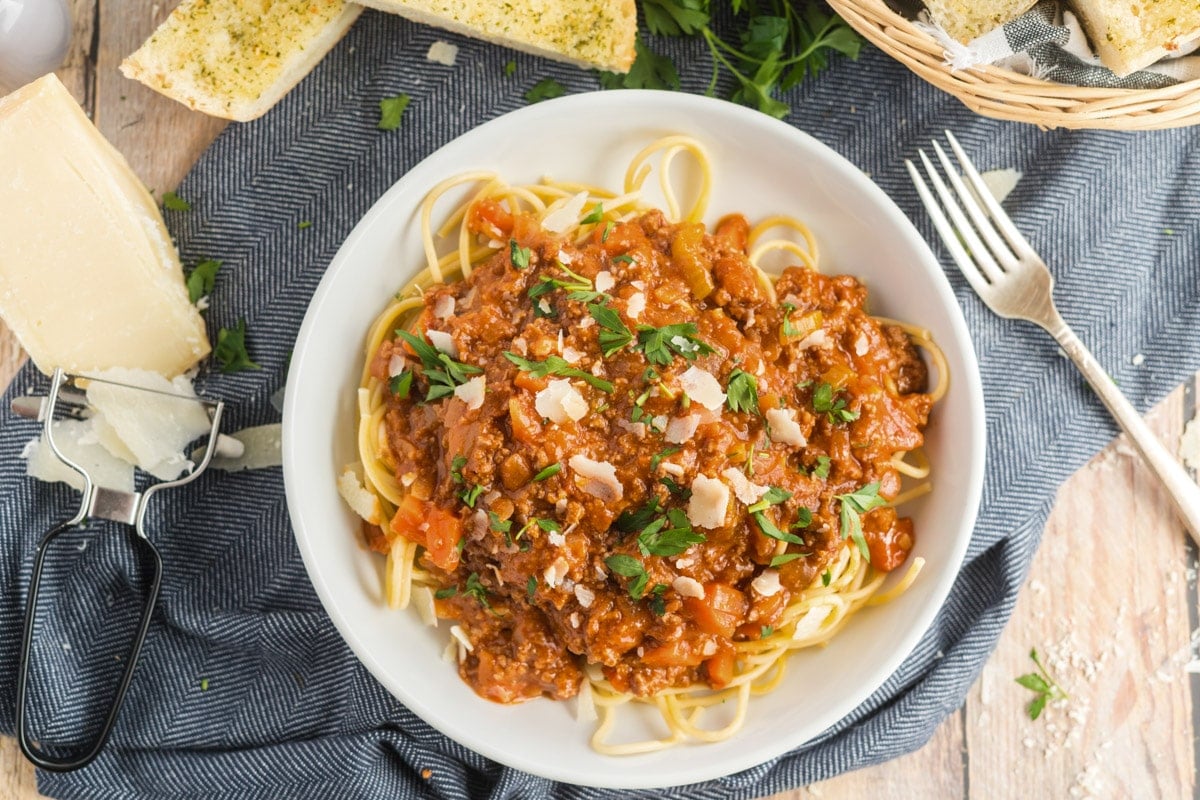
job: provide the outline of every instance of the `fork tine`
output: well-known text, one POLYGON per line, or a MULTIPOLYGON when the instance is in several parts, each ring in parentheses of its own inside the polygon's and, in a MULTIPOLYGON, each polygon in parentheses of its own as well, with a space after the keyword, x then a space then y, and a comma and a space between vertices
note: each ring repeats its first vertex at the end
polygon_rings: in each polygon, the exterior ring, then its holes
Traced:
POLYGON ((943 206, 953 223, 955 231, 961 236, 971 259, 979 270, 983 273, 990 283, 995 283, 1003 277, 1003 271, 986 246, 980 239, 972 225, 963 212, 960 203, 943 181, 939 173, 923 150, 919 150, 918 154, 943 206))
POLYGON ((974 227, 986 242, 990 252, 1002 266, 1004 270, 1011 272, 1018 267, 1018 263, 1011 250, 997 232, 981 205, 978 193, 969 188, 964 184, 955 167, 938 142, 934 140, 933 148, 962 205, 970 217, 974 227))
POLYGON ((1023 257, 1037 257, 1036 252, 1003 210, 987 188, 976 168, 952 132, 946 129, 945 134, 963 170, 964 174, 987 210, 988 214, 1017 254, 1023 257))
POLYGON ((945 215, 912 161, 906 159, 905 164, 920 198, 944 243, 961 272, 975 291, 983 298, 990 287, 988 282, 979 270, 959 240, 952 225, 945 215))

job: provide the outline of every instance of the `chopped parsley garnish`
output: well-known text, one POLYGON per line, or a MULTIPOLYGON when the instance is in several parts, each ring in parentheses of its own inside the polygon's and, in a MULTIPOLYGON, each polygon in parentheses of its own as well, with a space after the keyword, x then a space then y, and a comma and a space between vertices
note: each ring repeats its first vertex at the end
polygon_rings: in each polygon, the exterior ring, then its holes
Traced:
MULTIPOLYGON (((450 475, 453 482, 466 487, 456 495, 469 507, 473 508, 484 487, 477 484, 468 486, 462 472, 467 463, 467 458, 460 454, 452 458, 450 475)), ((464 540, 460 539, 460 545, 464 540)))
POLYGON ((612 261, 618 263, 626 263, 631 264, 635 263, 635 259, 630 255, 626 254, 623 254, 612 257, 612 261))
POLYGON ((519 269, 524 269, 528 267, 530 263, 531 252, 529 248, 520 247, 516 239, 510 239, 509 245, 510 249, 510 259, 514 268, 519 269))
POLYGON ((436 599, 447 599, 458 594, 458 590, 456 586, 447 587, 437 590, 434 595, 436 599))
POLYGON ((561 464, 556 462, 542 469, 532 478, 532 482, 539 482, 544 481, 558 474, 562 469, 561 464))
POLYGON ((780 530, 766 515, 764 511, 753 512, 752 515, 760 530, 764 535, 777 540, 795 544, 804 545, 804 540, 796 535, 780 530))
POLYGON ((531 104, 562 96, 566 93, 566 89, 558 82, 552 78, 545 78, 526 91, 524 95, 525 100, 531 104))
POLYGON ((475 598, 483 608, 490 610, 490 606, 487 589, 483 586, 477 573, 472 572, 468 577, 462 594, 475 598))
POLYGON ((698 329, 694 323, 679 323, 656 328, 645 325, 638 325, 637 344, 635 349, 642 350, 650 364, 665 366, 670 364, 675 354, 689 361, 693 361, 700 355, 706 355, 713 352, 711 346, 697 338, 698 329))
POLYGON ((662 476, 659 481, 670 493, 673 497, 681 501, 688 501, 693 494, 690 488, 681 486, 670 476, 662 476))
POLYGON ((1030 656, 1036 667, 1036 672, 1026 674, 1014 679, 1018 684, 1034 692, 1036 696, 1027 705, 1027 714, 1032 721, 1038 719, 1049 700, 1069 699, 1066 693, 1049 674, 1041 662, 1036 649, 1031 649, 1030 656))
POLYGON ((615 225, 612 221, 608 221, 605 225, 601 235, 601 243, 607 242, 607 241, 611 233, 615 227, 615 225))
POLYGON ((528 297, 534 301, 534 311, 535 317, 553 317, 557 314, 552 310, 546 312, 536 300, 557 289, 562 289, 568 291, 568 299, 583 302, 592 302, 601 298, 607 300, 609 296, 604 293, 595 291, 591 280, 572 271, 562 264, 558 264, 558 268, 567 275, 569 279, 554 278, 548 275, 541 275, 538 282, 529 288, 527 292, 528 297))
POLYGON ((537 578, 533 575, 530 575, 526 585, 527 599, 532 602, 534 598, 538 584, 537 578))
POLYGON ((790 316, 795 310, 796 306, 790 303, 782 303, 783 319, 782 331, 785 337, 793 337, 798 335, 800 331, 792 324, 790 316))
POLYGON ((792 497, 791 493, 779 487, 771 486, 763 495, 759 501, 749 506, 748 511, 753 514, 763 511, 772 505, 776 505, 784 502, 792 497))
POLYGON ((734 369, 730 374, 727 389, 727 404, 732 411, 739 412, 759 413, 759 404, 756 377, 740 369, 734 369))
POLYGON ((651 458, 649 466, 651 473, 655 472, 663 459, 669 456, 680 452, 680 448, 675 447, 665 449, 656 454, 651 458))
POLYGON ((657 498, 652 497, 646 504, 635 509, 628 508, 620 514, 612 524, 612 528, 622 534, 626 534, 643 529, 651 522, 661 509, 657 498))
POLYGON ((396 335, 403 339, 414 351, 422 363, 425 378, 430 385, 423 401, 427 403, 451 395, 456 387, 466 383, 469 375, 480 374, 484 371, 478 367, 454 360, 447 354, 436 349, 422 338, 404 330, 395 330, 396 335))
POLYGON ((174 192, 168 191, 162 195, 163 206, 169 210, 178 211, 187 211, 191 210, 191 204, 174 192))
POLYGON ((573 367, 561 357, 551 356, 541 362, 534 361, 523 358, 509 351, 505 351, 504 356, 521 370, 540 378, 552 375, 578 378, 583 380, 595 388, 608 393, 613 392, 613 386, 611 382, 599 378, 587 372, 573 367))
POLYGON ((812 475, 817 478, 823 480, 827 479, 829 475, 831 466, 831 458, 826 455, 817 456, 817 464, 812 471, 812 475))
POLYGON ((847 408, 846 398, 837 396, 839 392, 831 384, 822 382, 813 390, 812 401, 813 410, 819 413, 826 413, 830 423, 834 424, 839 422, 844 423, 858 419, 860 415, 858 411, 852 411, 847 408))
POLYGON ((189 273, 186 280, 190 303, 195 304, 202 298, 211 294, 214 289, 216 276, 222 265, 221 261, 209 259, 198 263, 189 273))
POLYGON ((648 604, 652 613, 659 617, 665 616, 666 610, 664 594, 668 587, 668 584, 658 583, 651 589, 651 596, 648 604))
POLYGON ((581 219, 581 224, 596 224, 603 220, 603 203, 598 201, 590 213, 581 219))
POLYGON ((389 383, 389 387, 392 394, 401 399, 409 399, 413 377, 413 372, 406 369, 399 374, 392 377, 389 383))
POLYGON ((487 514, 489 521, 489 528, 493 531, 506 534, 510 533, 512 526, 512 521, 502 519, 494 512, 488 509, 487 514))
POLYGON ((391 131, 399 127, 404 113, 411 101, 411 97, 407 94, 403 93, 396 96, 382 99, 379 103, 380 117, 377 126, 379 130, 391 131))
POLYGON ((763 639, 769 638, 774 632, 774 627, 770 625, 763 625, 760 630, 760 638, 763 639))
POLYGON ((822 574, 821 578, 823 586, 827 587, 831 584, 832 576, 830 570, 826 569, 822 574))
POLYGON ((639 551, 644 555, 666 557, 678 555, 684 552, 692 545, 706 541, 706 537, 694 531, 684 512, 679 509, 671 509, 666 516, 659 517, 644 528, 636 540, 639 551), (669 522, 672 527, 666 527, 669 522))
POLYGON ((806 553, 786 553, 772 557, 770 564, 771 567, 777 567, 806 556, 806 553))
POLYGON ((612 572, 623 577, 631 579, 628 588, 629 596, 635 600, 639 599, 644 595, 649 577, 641 561, 631 556, 622 554, 615 554, 607 557, 604 562, 612 572))
POLYGON ((250 369, 261 369, 260 365, 252 361, 248 354, 245 341, 246 333, 246 321, 240 318, 235 327, 231 329, 222 328, 218 331, 217 342, 213 352, 214 357, 218 361, 222 372, 232 372, 250 369))
POLYGON ((600 347, 604 357, 609 357, 631 343, 633 339, 633 334, 620 318, 617 312, 606 304, 592 303, 587 306, 589 313, 601 328, 598 337, 600 347))
POLYGON ((870 553, 862 529, 860 515, 888 504, 886 499, 879 496, 880 483, 875 481, 851 493, 834 496, 840 503, 840 535, 842 539, 852 538, 865 560, 870 561, 870 553))
POLYGON ((798 509, 796 522, 792 526, 793 529, 804 529, 811 525, 813 518, 812 511, 806 507, 802 506, 798 509))

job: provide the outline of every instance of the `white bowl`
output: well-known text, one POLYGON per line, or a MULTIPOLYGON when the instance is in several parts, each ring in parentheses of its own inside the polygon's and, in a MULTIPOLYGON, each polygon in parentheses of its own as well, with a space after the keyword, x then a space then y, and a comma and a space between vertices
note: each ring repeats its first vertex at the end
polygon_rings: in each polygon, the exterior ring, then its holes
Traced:
POLYGON ((340 634, 375 677, 412 711, 449 737, 498 762, 556 780, 617 788, 650 788, 701 781, 747 769, 811 740, 860 704, 894 672, 928 628, 957 575, 974 524, 984 472, 984 411, 978 369, 963 318, 938 263, 905 215, 857 168, 811 137, 760 113, 726 102, 678 93, 619 91, 571 96, 523 108, 480 126, 434 153, 410 171, 375 204, 344 243, 313 296, 294 350, 284 409, 283 457, 286 492, 295 534, 311 580, 340 634), (358 547, 358 521, 336 494, 335 479, 344 465, 355 462, 356 393, 367 326, 389 298, 423 263, 417 210, 427 190, 443 178, 470 170, 495 170, 511 182, 532 182, 546 175, 619 189, 625 165, 642 146, 667 133, 692 133, 709 148, 715 171, 710 223, 725 212, 742 211, 752 220, 782 211, 807 221, 819 239, 823 271, 856 274, 869 285, 872 312, 928 327, 944 350, 953 376, 950 392, 935 408, 926 451, 934 468, 935 492, 905 508, 916 520, 916 553, 928 561, 916 584, 895 602, 860 612, 827 648, 792 656, 784 683, 769 696, 752 700, 745 728, 722 743, 686 745, 654 754, 617 757, 598 755, 588 744, 592 726, 575 721, 572 704, 539 700, 512 707, 481 700, 441 658, 448 633, 423 626, 414 611, 389 611, 381 601, 381 558, 358 547))

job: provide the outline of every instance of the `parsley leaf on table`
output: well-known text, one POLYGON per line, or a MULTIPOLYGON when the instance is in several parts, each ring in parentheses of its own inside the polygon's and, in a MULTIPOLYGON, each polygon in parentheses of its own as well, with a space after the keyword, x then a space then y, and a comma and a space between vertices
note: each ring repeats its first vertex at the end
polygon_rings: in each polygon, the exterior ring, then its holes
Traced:
POLYGON ((221 261, 209 259, 198 263, 189 273, 186 279, 190 303, 195 304, 203 297, 210 295, 214 288, 216 275, 222 265, 221 261))
POLYGON ((380 118, 377 125, 378 129, 388 131, 397 129, 400 125, 404 113, 411 101, 411 96, 403 93, 394 97, 385 98, 379 102, 380 118))
POLYGON ((239 319, 237 325, 231 329, 221 328, 218 333, 216 346, 213 353, 220 366, 221 372, 231 372, 249 369, 261 369, 260 365, 252 361, 248 354, 245 341, 246 331, 246 323, 244 319, 239 319))
POLYGON ((1031 720, 1038 720, 1048 701, 1063 699, 1069 699, 1069 697, 1049 674, 1041 662, 1036 649, 1031 649, 1030 656, 1036 667, 1036 672, 1026 674, 1014 679, 1018 684, 1034 692, 1036 696, 1027 705, 1027 713, 1031 720))
POLYGON ((524 95, 525 100, 530 103, 534 103, 563 96, 566 92, 565 88, 553 78, 545 78, 529 89, 524 95))

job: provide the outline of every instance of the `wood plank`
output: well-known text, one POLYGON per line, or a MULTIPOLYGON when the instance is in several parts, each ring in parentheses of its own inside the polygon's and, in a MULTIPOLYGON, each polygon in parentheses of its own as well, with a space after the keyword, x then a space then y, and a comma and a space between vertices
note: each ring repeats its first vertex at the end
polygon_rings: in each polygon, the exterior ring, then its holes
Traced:
MULTIPOLYGON (((1157 482, 1121 437, 1063 485, 1028 580, 997 649, 970 694, 966 711, 970 794, 980 797, 1105 797, 1172 798, 1192 796, 1194 785, 1192 697, 1184 666, 1189 660, 1188 539, 1157 482), (1029 720, 1025 707, 1034 694, 1014 683, 1015 677, 1034 670, 1028 652, 1036 647, 1050 671, 1071 698, 1051 704, 1039 720, 1029 720)), ((1165 442, 1174 445, 1182 428, 1183 390, 1179 389, 1151 413, 1149 423, 1165 442)))
POLYGON ((148 4, 140 0, 105 0, 100 6, 99 22, 100 32, 96 73, 96 125, 105 136, 125 157, 133 170, 157 197, 175 188, 200 155, 225 126, 226 122, 191 110, 123 76, 118 69, 120 62, 137 48, 170 13, 178 1, 148 4))

